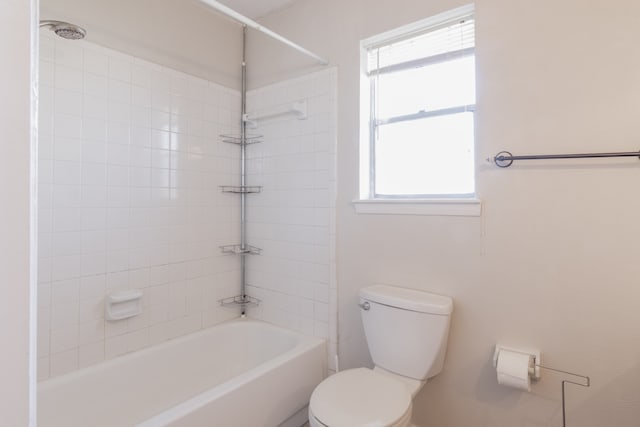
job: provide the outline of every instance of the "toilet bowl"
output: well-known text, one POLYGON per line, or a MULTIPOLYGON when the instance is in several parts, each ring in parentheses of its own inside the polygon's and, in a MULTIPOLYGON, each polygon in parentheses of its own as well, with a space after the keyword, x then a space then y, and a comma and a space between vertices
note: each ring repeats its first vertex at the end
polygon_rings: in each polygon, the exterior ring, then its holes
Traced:
POLYGON ((344 371, 330 377, 321 383, 313 392, 309 407, 309 418, 311 427, 344 427, 367 426, 394 427, 408 427, 410 423, 412 410, 412 396, 408 388, 399 381, 373 370, 365 368, 358 368, 344 371))
POLYGON ((360 293, 360 305, 367 342, 375 365, 374 369, 362 368, 348 369, 331 376, 318 385, 312 394, 309 406, 309 421, 311 427, 410 427, 412 412, 412 399, 424 385, 427 379, 439 373, 443 367, 451 313, 453 306, 451 298, 415 290, 384 285, 378 285, 362 289, 360 293))

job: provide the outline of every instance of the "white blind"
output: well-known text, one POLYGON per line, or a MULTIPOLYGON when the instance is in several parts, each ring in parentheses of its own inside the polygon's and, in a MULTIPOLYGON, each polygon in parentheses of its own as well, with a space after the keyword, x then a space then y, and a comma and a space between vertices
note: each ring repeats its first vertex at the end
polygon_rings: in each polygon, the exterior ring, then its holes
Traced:
POLYGON ((406 38, 368 48, 368 73, 378 69, 415 60, 422 59, 475 47, 475 20, 471 16, 434 28, 428 28, 422 33, 406 38))

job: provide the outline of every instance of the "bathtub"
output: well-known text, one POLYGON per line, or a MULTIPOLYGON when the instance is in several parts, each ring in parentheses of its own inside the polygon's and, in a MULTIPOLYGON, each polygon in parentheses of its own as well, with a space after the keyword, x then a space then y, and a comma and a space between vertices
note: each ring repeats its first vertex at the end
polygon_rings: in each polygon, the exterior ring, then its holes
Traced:
POLYGON ((187 427, 252 427, 299 426, 307 420, 299 418, 305 411, 312 391, 327 375, 326 348, 324 340, 295 333, 266 323, 244 319, 240 319, 225 323, 143 350, 120 357, 101 364, 42 382, 38 387, 38 427, 117 427, 121 426, 156 427, 164 426, 187 427))

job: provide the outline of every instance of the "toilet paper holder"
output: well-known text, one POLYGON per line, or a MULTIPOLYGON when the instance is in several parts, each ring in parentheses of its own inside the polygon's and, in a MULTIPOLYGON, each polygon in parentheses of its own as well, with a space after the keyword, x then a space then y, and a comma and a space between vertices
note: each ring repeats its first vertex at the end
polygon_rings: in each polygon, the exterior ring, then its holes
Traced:
POLYGON ((590 377, 583 375, 542 365, 541 362, 541 355, 540 351, 525 351, 496 345, 493 358, 493 364, 496 369, 500 351, 508 351, 528 355, 530 356, 529 361, 529 377, 534 380, 540 379, 540 370, 543 369, 580 378, 582 382, 572 381, 564 378, 561 383, 562 423, 562 427, 566 427, 566 416, 565 393, 565 384, 571 384, 583 387, 590 387, 590 377))
POLYGON ((496 345, 493 357, 493 364, 494 368, 497 368, 498 360, 500 352, 503 351, 513 352, 522 354, 529 355, 529 377, 533 380, 539 380, 541 376, 540 368, 544 368, 541 364, 541 351, 532 351, 509 348, 504 346, 496 345))

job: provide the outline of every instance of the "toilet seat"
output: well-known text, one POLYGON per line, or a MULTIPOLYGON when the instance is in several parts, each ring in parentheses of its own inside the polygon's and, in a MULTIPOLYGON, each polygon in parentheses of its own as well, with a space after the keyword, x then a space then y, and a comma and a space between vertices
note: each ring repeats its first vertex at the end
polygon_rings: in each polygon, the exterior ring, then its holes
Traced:
POLYGON ((356 427, 360 426, 381 427, 399 427, 409 425, 412 409, 412 398, 405 385, 394 379, 367 368, 358 368, 343 371, 324 380, 314 391, 311 397, 309 408, 312 425, 318 425, 312 421, 318 421, 322 425, 333 427, 356 427))

